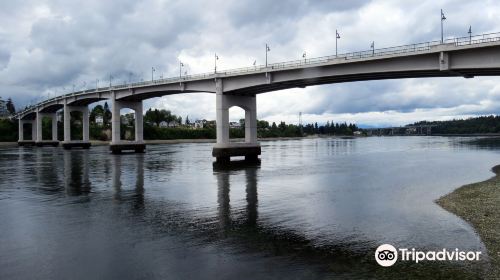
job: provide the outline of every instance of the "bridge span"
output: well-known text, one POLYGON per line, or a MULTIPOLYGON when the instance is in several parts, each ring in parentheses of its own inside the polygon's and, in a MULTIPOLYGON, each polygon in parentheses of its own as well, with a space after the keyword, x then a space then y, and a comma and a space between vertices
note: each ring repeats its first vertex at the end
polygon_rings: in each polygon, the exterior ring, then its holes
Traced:
POLYGON ((244 156, 248 160, 256 160, 261 152, 260 145, 257 139, 257 113, 256 98, 257 94, 279 90, 325 84, 370 80, 429 77, 457 77, 472 78, 476 76, 489 76, 500 75, 500 32, 481 35, 449 39, 443 43, 436 41, 314 58, 209 73, 154 80, 147 82, 124 84, 74 92, 48 99, 17 113, 12 117, 19 120, 19 144, 58 145, 56 111, 64 109, 64 136, 63 147, 90 147, 89 136, 89 105, 104 100, 110 100, 112 113, 112 138, 110 148, 112 152, 120 152, 124 150, 144 151, 145 147, 143 139, 143 100, 174 94, 201 92, 215 93, 217 141, 213 149, 213 155, 220 162, 226 162, 233 156, 244 156), (245 112, 245 143, 234 143, 229 141, 229 107, 240 106, 245 112), (135 110, 135 141, 125 141, 120 139, 120 111, 123 107, 135 110), (70 134, 70 114, 73 110, 83 112, 83 141, 72 140, 70 134), (42 140, 42 119, 45 115, 52 118, 52 140, 42 140), (32 123, 32 139, 24 140, 23 129, 26 123, 32 123))

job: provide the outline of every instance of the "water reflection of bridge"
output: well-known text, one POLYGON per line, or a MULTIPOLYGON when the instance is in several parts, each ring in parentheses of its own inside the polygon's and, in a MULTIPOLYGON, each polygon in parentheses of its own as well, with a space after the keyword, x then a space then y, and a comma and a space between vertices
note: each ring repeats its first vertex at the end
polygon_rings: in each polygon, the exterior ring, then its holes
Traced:
MULTIPOLYGON (((241 167, 230 170, 213 169, 213 175, 217 184, 211 186, 217 187, 217 199, 213 208, 201 214, 198 208, 192 209, 173 200, 146 195, 145 176, 151 170, 147 162, 147 156, 142 154, 128 155, 133 161, 121 156, 111 156, 101 163, 106 176, 105 183, 92 176, 92 165, 97 164, 97 160, 93 160, 91 154, 84 151, 64 151, 62 164, 65 172, 54 172, 52 167, 57 167, 57 161, 51 162, 32 179, 40 181, 48 180, 52 176, 64 176, 63 180, 65 192, 70 196, 86 198, 81 202, 88 203, 96 197, 103 197, 99 192, 111 191, 111 201, 98 201, 99 206, 109 202, 118 207, 118 211, 112 211, 110 218, 122 219, 130 217, 122 215, 123 210, 132 210, 128 213, 144 222, 139 227, 131 223, 130 228, 140 230, 141 226, 149 227, 146 232, 154 231, 158 235, 175 233, 180 236, 189 236, 188 240, 195 239, 197 243, 238 248, 238 254, 262 254, 266 256, 266 262, 274 262, 277 266, 289 262, 298 267, 299 278, 307 278, 303 270, 312 266, 322 267, 314 275, 335 275, 350 278, 356 277, 369 278, 378 267, 373 260, 372 251, 376 246, 368 239, 356 244, 332 240, 331 244, 317 244, 314 239, 301 232, 294 229, 275 224, 260 213, 258 195, 259 185, 260 167, 241 167), (241 188, 245 189, 245 205, 235 207, 230 198, 231 188, 241 188), (102 183, 107 187, 102 190, 102 183)), ((382 273, 382 278, 390 276, 397 277, 401 270, 392 270, 382 273)), ((426 272, 438 273, 443 267, 426 267, 426 272)), ((460 268, 452 267, 452 275, 459 275, 454 272, 463 272, 460 268)), ((43 157, 36 159, 37 163, 45 161, 43 157)), ((99 215, 109 215, 106 210, 99 215)), ((154 170, 154 172, 165 172, 165 170, 154 170)), ((99 208, 108 209, 107 205, 99 208)), ((62 188, 56 191, 64 192, 62 188)))

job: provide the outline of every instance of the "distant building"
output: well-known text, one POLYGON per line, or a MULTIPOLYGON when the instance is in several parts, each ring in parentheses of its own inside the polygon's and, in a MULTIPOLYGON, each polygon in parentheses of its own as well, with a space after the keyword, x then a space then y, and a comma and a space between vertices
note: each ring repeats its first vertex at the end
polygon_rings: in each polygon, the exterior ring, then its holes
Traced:
POLYGON ((415 127, 409 127, 411 128, 407 128, 405 132, 407 134, 416 134, 417 131, 415 127))
POLYGON ((212 121, 206 121, 206 124, 205 122, 204 127, 211 128, 215 128, 216 126, 216 121, 214 120, 210 120, 212 121))
POLYGON ((168 122, 164 121, 162 121, 159 123, 159 127, 163 128, 168 127, 168 122))
POLYGON ((204 119, 202 120, 196 120, 194 123, 194 127, 195 129, 199 129, 204 128, 207 122, 208 121, 204 119))
POLYGON ((9 111, 7 109, 7 102, 3 100, 0 97, 0 117, 6 117, 10 115, 9 111))
POLYGON ((103 116, 96 116, 95 119, 95 123, 99 126, 103 126, 104 122, 103 116))
POLYGON ((180 125, 179 122, 175 121, 171 121, 168 123, 168 127, 173 128, 178 127, 180 125))
POLYGON ((229 124, 230 128, 241 128, 241 124, 238 122, 230 122, 229 124))
POLYGON ((357 136, 361 136, 363 133, 360 131, 355 131, 354 130, 353 135, 357 136))

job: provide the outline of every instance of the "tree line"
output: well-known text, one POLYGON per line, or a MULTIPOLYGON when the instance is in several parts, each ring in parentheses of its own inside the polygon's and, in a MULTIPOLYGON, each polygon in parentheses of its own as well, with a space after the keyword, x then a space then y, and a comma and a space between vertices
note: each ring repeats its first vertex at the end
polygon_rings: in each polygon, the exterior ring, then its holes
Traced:
MULTIPOLYGON (((144 115, 144 127, 143 132, 145 140, 184 139, 216 139, 216 133, 215 122, 206 122, 202 128, 193 129, 187 115, 183 124, 183 118, 174 114, 170 110, 150 108, 144 115), (174 122, 176 127, 161 127, 162 122, 170 123, 174 122)), ((280 137, 299 137, 318 134, 331 135, 351 135, 359 128, 354 124, 327 122, 324 126, 317 123, 304 125, 288 124, 282 121, 278 123, 274 122, 270 123, 264 120, 257 120, 257 133, 259 138, 280 137)), ((107 101, 102 105, 95 105, 89 113, 89 135, 91 139, 96 140, 109 141, 111 133, 111 122, 112 114, 107 101), (97 123, 97 118, 102 118, 102 122, 97 123)), ((0 141, 18 141, 18 126, 14 121, 7 119, 0 119, 0 141)), ((134 116, 131 112, 120 117, 121 137, 126 140, 133 140, 135 128, 134 116)), ((71 140, 82 139, 82 114, 76 111, 71 113, 71 140)), ((245 138, 245 119, 240 119, 240 128, 230 128, 230 138, 245 138)), ((42 134, 45 139, 51 139, 52 123, 50 118, 43 118, 42 123, 42 134)), ((58 121, 58 139, 63 140, 63 123, 58 121)), ((28 125, 24 130, 25 139, 31 139, 31 130, 28 125)), ((63 119, 63 112, 58 111, 58 118, 63 119)), ((15 111, 14 105, 10 99, 11 107, 15 111)))
POLYGON ((414 125, 436 125, 432 129, 432 134, 466 134, 489 133, 500 133, 500 116, 488 115, 490 116, 485 116, 475 117, 464 119, 455 119, 444 121, 423 121, 414 123, 414 125))

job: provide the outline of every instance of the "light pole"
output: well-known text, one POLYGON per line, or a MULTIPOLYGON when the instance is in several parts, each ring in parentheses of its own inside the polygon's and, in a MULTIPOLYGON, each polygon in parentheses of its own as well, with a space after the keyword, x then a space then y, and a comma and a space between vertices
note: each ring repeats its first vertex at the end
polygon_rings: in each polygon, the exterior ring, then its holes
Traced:
POLYGON ((152 73, 151 71, 152 79, 151 81, 153 82, 154 80, 154 75, 155 69, 156 68, 152 67, 152 73))
POLYGON ((268 53, 270 50, 270 48, 268 44, 266 42, 266 46, 265 59, 265 65, 267 69, 268 63, 268 53))
POLYGON ((112 87, 112 83, 113 77, 110 73, 109 78, 109 83, 110 81, 109 87, 111 88, 112 87))
POLYGON ((98 87, 99 79, 96 79, 96 90, 98 90, 98 87))
POLYGON ((215 61, 214 65, 215 63, 214 72, 215 73, 217 73, 217 61, 219 58, 215 52, 214 63, 215 61))
POLYGON ((340 36, 337 30, 336 31, 336 58, 338 54, 338 48, 337 47, 338 43, 338 39, 340 39, 340 36))
POLYGON ((469 36, 469 44, 471 44, 472 30, 470 25, 468 32, 469 36))
POLYGON ((444 39, 443 24, 444 20, 446 20, 446 18, 442 9, 441 10, 441 41, 442 45, 444 43, 444 39))
POLYGON ((129 72, 129 84, 131 84, 132 74, 132 72, 129 72))
POLYGON ((304 59, 304 63, 306 63, 306 51, 304 51, 302 56, 304 59))
POLYGON ((375 44, 373 40, 371 46, 372 52, 372 56, 374 56, 375 44))
POLYGON ((183 78, 182 77, 182 68, 184 65, 180 60, 179 63, 179 79, 183 78))

